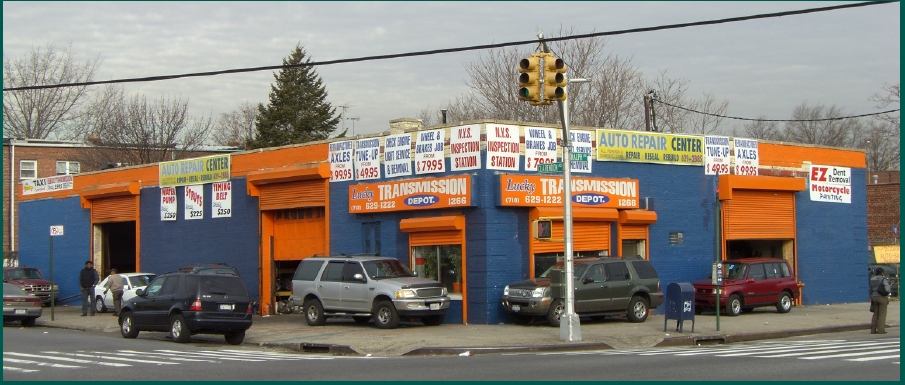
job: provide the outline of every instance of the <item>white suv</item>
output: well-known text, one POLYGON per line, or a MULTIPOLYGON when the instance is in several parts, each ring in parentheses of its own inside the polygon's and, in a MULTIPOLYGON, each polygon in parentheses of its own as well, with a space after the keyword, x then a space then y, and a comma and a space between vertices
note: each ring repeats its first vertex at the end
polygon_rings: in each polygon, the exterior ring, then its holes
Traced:
POLYGON ((438 281, 417 277, 396 258, 371 256, 338 256, 324 257, 316 256, 301 261, 293 278, 291 302, 294 306, 302 306, 307 323, 312 326, 324 325, 327 317, 350 316, 358 323, 366 323, 373 317, 377 327, 386 329, 398 327, 399 316, 418 317, 426 325, 432 326, 442 324, 450 303, 446 288, 438 281))

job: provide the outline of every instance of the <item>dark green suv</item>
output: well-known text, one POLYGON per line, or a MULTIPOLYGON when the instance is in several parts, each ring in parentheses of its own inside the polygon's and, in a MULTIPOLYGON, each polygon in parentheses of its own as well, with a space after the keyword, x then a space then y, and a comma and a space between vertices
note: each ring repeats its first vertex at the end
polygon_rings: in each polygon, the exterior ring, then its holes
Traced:
MULTIPOLYGON (((649 261, 637 257, 613 258, 595 258, 574 260, 575 313, 581 316, 592 316, 625 315, 631 322, 643 322, 647 318, 649 309, 655 308, 661 305, 664 299, 658 275, 649 261)), ((501 301, 503 306, 514 323, 525 324, 536 318, 545 317, 548 323, 554 326, 559 326, 561 316, 565 308, 565 302, 562 262, 558 262, 554 267, 539 278, 517 282, 506 286, 501 301)))

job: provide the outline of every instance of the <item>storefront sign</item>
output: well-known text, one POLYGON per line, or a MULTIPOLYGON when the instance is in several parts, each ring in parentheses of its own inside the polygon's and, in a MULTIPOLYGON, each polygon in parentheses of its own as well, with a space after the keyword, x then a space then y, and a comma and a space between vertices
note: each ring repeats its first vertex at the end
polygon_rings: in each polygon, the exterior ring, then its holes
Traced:
POLYGON ((52 177, 32 179, 22 181, 23 189, 23 195, 29 195, 38 193, 62 190, 69 190, 73 189, 73 179, 72 175, 61 175, 52 177))
POLYGON ((828 166, 812 165, 810 169, 809 179, 810 201, 816 201, 851 204, 851 168, 828 166))
POLYGON ((506 170, 519 171, 520 141, 520 131, 518 126, 493 124, 486 125, 487 151, 486 169, 491 170, 506 170))
POLYGON ((480 156, 480 125, 469 125, 450 128, 450 171, 460 171, 477 169, 481 169, 480 156))
POLYGON ((354 180, 353 155, 353 146, 352 141, 341 141, 337 142, 329 143, 328 157, 330 161, 331 173, 330 182, 349 181, 354 180))
POLYGON ((354 153, 355 153, 354 167, 356 176, 356 180, 368 180, 380 178, 380 162, 379 158, 380 144, 380 138, 372 138, 368 139, 361 139, 356 141, 354 153))
POLYGON ((415 144, 415 170, 416 174, 422 174, 441 173, 446 171, 445 167, 444 148, 444 130, 439 129, 437 130, 423 131, 416 133, 417 140, 415 144))
POLYGON ((734 173, 737 175, 758 175, 759 162, 758 145, 757 140, 740 138, 734 138, 735 156, 735 162, 734 173))
POLYGON ((572 153, 582 153, 586 154, 586 159, 582 161, 573 159, 571 162, 571 172, 576 173, 591 173, 592 169, 591 155, 593 148, 592 146, 593 132, 589 131, 584 131, 574 130, 576 131, 569 131, 572 149, 571 150, 572 153))
POLYGON ((220 182, 212 184, 212 206, 211 210, 212 214, 212 218, 216 218, 231 217, 231 182, 220 182))
MULTIPOLYGON (((542 207, 563 206, 563 184, 562 177, 554 176, 522 175, 500 175, 500 206, 542 207)), ((639 207, 638 181, 629 179, 616 179, 575 177, 571 179, 572 206, 581 207, 598 207, 626 209, 639 207)))
POLYGON ((467 175, 439 178, 426 178, 353 185, 349 186, 349 213, 368 213, 446 208, 457 207, 466 207, 472 205, 471 190, 471 177, 467 175))
POLYGON ((704 136, 704 163, 705 175, 711 175, 730 174, 730 164, 731 160, 730 149, 730 138, 723 136, 704 136))
POLYGON ((384 174, 386 178, 412 175, 411 140, 411 134, 399 134, 386 137, 384 148, 384 174))
POLYGON ((163 187, 161 190, 161 221, 176 221, 177 211, 177 204, 176 187, 163 187))
POLYGON ((203 185, 191 185, 185 186, 184 209, 184 220, 199 219, 203 219, 203 208, 204 204, 203 189, 203 185))
POLYGON ((525 127, 525 171, 537 171, 538 164, 552 163, 557 161, 557 142, 556 135, 553 129, 547 128, 525 127))
POLYGON ((159 165, 159 186, 162 187, 180 186, 192 184, 207 183, 225 181, 229 181, 230 177, 230 155, 217 155, 208 157, 188 159, 168 162, 161 162, 159 165))
POLYGON ((699 166, 703 165, 703 137, 693 136, 606 129, 597 129, 596 133, 597 141, 597 161, 615 161, 670 164, 699 166))
POLYGON ((880 246, 873 246, 874 255, 875 263, 882 264, 896 264, 900 263, 900 245, 882 245, 880 246))

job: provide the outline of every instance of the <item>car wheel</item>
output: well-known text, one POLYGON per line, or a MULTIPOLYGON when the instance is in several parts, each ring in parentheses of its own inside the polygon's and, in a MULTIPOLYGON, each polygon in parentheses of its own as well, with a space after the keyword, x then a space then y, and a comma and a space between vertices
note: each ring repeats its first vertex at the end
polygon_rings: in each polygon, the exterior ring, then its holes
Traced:
POLYGON ((179 343, 184 343, 190 341, 191 333, 185 323, 184 317, 180 314, 176 314, 171 317, 170 326, 170 335, 174 342, 179 343))
POLYGON ((366 316, 354 316, 352 317, 355 322, 359 324, 365 324, 369 322, 371 318, 372 317, 366 316))
POLYGON ((304 307, 306 322, 311 326, 321 326, 325 325, 326 319, 324 313, 323 307, 320 301, 316 299, 311 299, 305 303, 304 307))
POLYGON ((124 312, 121 316, 119 320, 121 333, 124 338, 135 338, 139 335, 139 330, 134 326, 133 317, 131 312, 124 312))
POLYGON ((97 296, 96 299, 95 305, 95 309, 97 313, 104 313, 108 310, 105 304, 102 296, 97 296))
POLYGON ((550 325, 555 326, 560 326, 561 318, 565 308, 564 303, 562 299, 555 299, 551 304, 547 314, 547 320, 550 325))
POLYGON ((531 318, 532 317, 528 316, 517 314, 510 314, 509 316, 512 321, 514 324, 523 325, 527 324, 530 322, 531 318))
POLYGON ((21 325, 24 327, 30 327, 35 326, 36 320, 36 318, 26 318, 21 320, 21 325))
POLYGON ((631 300, 628 307, 627 312, 627 318, 632 322, 639 323, 645 321, 648 316, 648 312, 649 306, 648 301, 642 297, 638 296, 634 296, 631 300))
POLYGON ((383 329, 391 329, 398 326, 399 319, 395 307, 391 301, 384 301, 379 303, 378 303, 374 311, 375 315, 374 317, 376 326, 383 329))
POLYGON ((446 315, 432 315, 430 316, 425 316, 421 317, 421 319, 422 323, 428 326, 437 326, 442 324, 444 320, 445 316, 446 315))
POLYGON ((776 305, 776 308, 779 313, 788 313, 791 309, 792 305, 792 301, 791 296, 788 292, 782 292, 776 305))
POLYGON ((245 335, 245 331, 240 331, 236 332, 226 333, 224 336, 227 343, 231 345, 238 345, 242 343, 244 339, 245 335))
POLYGON ((739 296, 733 293, 728 299, 726 311, 727 315, 732 316, 737 316, 741 314, 742 310, 742 304, 741 300, 739 296))

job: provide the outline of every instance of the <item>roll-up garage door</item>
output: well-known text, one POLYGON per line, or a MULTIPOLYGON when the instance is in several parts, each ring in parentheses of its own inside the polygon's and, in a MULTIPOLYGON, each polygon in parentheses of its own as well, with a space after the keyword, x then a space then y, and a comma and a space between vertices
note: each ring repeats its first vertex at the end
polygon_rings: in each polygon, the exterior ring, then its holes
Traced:
POLYGON ((410 233, 409 236, 410 247, 436 245, 463 244, 463 232, 459 230, 453 230, 451 231, 436 231, 414 232, 410 233))
POLYGON ((647 240, 647 233, 648 225, 621 225, 621 239, 642 239, 647 240))
POLYGON ((93 199, 91 203, 91 219, 93 223, 114 222, 135 221, 137 214, 137 196, 130 195, 121 196, 93 199))
POLYGON ((264 184, 260 186, 260 210, 271 210, 304 207, 321 207, 325 206, 326 198, 326 181, 321 179, 280 183, 264 184))
MULTIPOLYGON (((598 221, 575 221, 573 224, 573 251, 610 250, 610 222, 598 221)), ((563 252, 565 245, 561 242, 541 242, 532 238, 532 249, 533 253, 563 252)), ((562 221, 553 221, 552 238, 556 239, 560 239, 564 238, 564 225, 562 221)))
POLYGON ((722 205, 725 240, 744 239, 795 239, 795 209, 793 192, 756 190, 733 190, 732 199, 724 200, 722 205))

